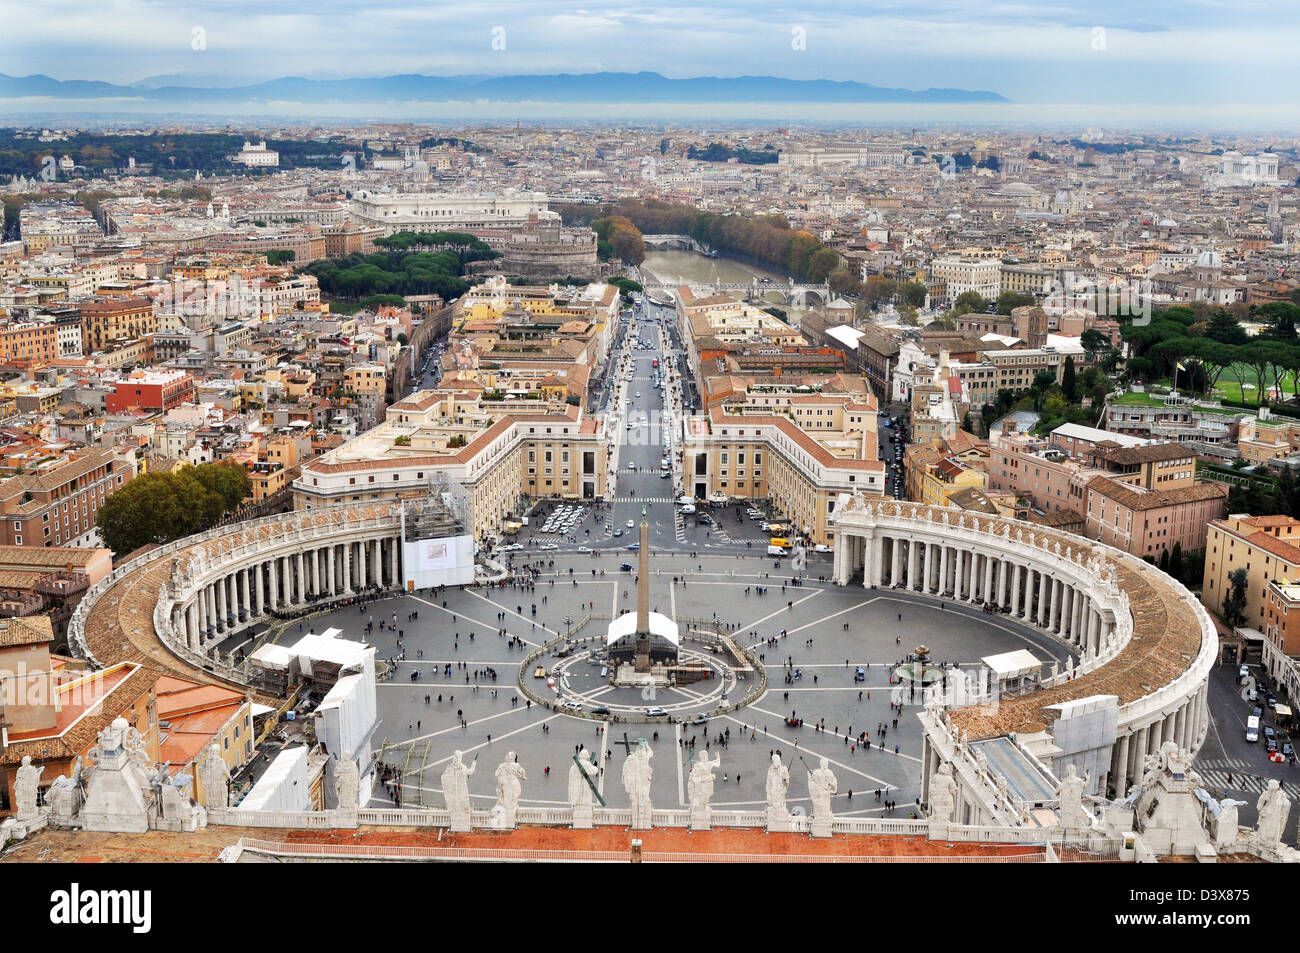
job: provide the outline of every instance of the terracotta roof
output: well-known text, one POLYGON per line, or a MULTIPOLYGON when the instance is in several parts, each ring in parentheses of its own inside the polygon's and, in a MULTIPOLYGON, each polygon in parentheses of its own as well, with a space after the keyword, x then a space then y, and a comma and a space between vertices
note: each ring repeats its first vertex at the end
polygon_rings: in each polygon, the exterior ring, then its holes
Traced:
POLYGON ((1142 511, 1215 499, 1226 499, 1229 489, 1225 484, 1211 481, 1201 481, 1190 486, 1161 490, 1142 491, 1105 477, 1096 477, 1087 484, 1089 489, 1115 501, 1119 505, 1134 511, 1142 511))
MULTIPOLYGON (((1194 458, 1194 452, 1177 443, 1163 443, 1131 447, 1116 446, 1113 450, 1108 446, 1102 455, 1107 461, 1123 465, 1165 461, 1169 460, 1194 458)), ((1097 447, 1102 447, 1104 442, 1098 442, 1097 447)))
POLYGON ((54 638, 50 616, 36 615, 25 617, 16 617, 0 619, 0 646, 9 647, 50 643, 54 638))

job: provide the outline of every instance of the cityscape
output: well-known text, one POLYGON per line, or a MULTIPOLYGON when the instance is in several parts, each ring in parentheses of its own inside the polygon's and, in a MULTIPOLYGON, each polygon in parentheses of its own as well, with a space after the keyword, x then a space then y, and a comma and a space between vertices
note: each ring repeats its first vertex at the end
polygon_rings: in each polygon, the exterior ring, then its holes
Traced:
MULTIPOLYGON (((218 864, 349 862, 889 862, 1112 865, 1300 862, 1295 706, 1300 695, 1300 134, 1282 78, 1294 17, 1254 4, 1212 44, 1213 15, 1158 2, 1141 11, 1048 4, 1021 23, 963 6, 809 11, 802 19, 676 4, 595 13, 559 3, 486 8, 471 27, 450 4, 418 4, 370 22, 348 8, 265 11, 237 2, 203 17, 162 4, 137 37, 105 28, 102 49, 81 48, 109 15, 74 2, 64 31, 0 1, 13 40, 0 71, 0 863, 199 859, 218 864), (879 63, 849 61, 861 30, 881 38, 879 63), (413 49, 417 30, 441 32, 445 55, 413 49), (1205 60, 1194 72, 1168 58, 1176 43, 1205 60), (607 43, 640 30, 643 42, 616 58, 607 43)), ((1249 924, 1225 901, 1215 924, 1249 924)))

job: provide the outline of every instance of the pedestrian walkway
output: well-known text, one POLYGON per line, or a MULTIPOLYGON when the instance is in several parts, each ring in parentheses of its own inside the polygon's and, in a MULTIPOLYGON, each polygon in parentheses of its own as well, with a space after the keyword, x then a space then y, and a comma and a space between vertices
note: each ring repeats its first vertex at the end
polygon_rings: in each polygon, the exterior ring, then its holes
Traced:
MULTIPOLYGON (((1255 794, 1262 793, 1267 787, 1270 778, 1253 773, 1260 768, 1242 759, 1219 759, 1203 763, 1197 762, 1192 766, 1211 789, 1224 790, 1235 793, 1247 792, 1255 794)), ((1300 785, 1290 780, 1283 780, 1281 787, 1293 799, 1300 798, 1300 785)))

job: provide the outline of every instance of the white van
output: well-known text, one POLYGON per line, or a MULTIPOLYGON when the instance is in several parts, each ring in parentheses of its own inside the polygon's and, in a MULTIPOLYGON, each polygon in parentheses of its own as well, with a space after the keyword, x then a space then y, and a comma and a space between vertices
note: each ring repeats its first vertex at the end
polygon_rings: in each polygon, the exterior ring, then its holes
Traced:
POLYGON ((1253 715, 1248 718, 1246 729, 1245 737, 1248 742, 1257 742, 1259 737, 1260 723, 1259 717, 1253 715))
POLYGON ((767 551, 768 555, 772 556, 783 557, 789 555, 789 549, 776 545, 769 545, 767 551))

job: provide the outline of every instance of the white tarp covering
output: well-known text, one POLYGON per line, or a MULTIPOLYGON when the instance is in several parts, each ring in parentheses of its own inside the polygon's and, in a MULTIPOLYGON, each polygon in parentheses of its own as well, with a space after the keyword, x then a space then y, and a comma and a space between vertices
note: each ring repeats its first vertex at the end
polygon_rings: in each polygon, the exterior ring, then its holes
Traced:
POLYGON ((308 785, 308 749, 304 744, 281 751, 238 806, 238 810, 256 810, 284 812, 309 811, 311 807, 308 785))
POLYGON ((988 668, 999 681, 1018 678, 1037 673, 1041 670, 1042 664, 1032 653, 1027 650, 1023 649, 981 658, 981 663, 988 668))
MULTIPOLYGON (((679 646, 679 636, 678 625, 666 616, 652 610, 649 614, 650 635, 664 638, 675 646, 679 646)), ((606 644, 611 645, 618 639, 636 634, 637 612, 631 611, 613 620, 609 625, 607 631, 606 644)))

